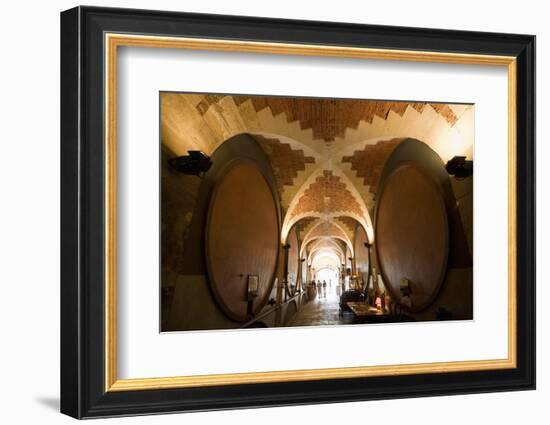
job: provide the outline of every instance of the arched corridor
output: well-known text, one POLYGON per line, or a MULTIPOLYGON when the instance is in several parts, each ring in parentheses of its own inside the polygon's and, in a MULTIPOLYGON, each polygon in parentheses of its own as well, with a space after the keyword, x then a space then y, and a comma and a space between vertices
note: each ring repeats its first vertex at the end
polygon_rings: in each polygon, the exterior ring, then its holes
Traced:
POLYGON ((339 299, 335 288, 328 288, 326 297, 320 296, 316 299, 305 304, 303 308, 299 311, 286 326, 326 326, 352 323, 353 319, 352 314, 340 314, 339 299))
POLYGON ((339 325, 443 319, 463 320, 473 318, 472 235, 472 176, 456 178, 446 170, 446 163, 454 157, 473 158, 473 105, 265 96, 208 95, 161 92, 161 257, 162 331, 167 331, 294 326, 339 325))

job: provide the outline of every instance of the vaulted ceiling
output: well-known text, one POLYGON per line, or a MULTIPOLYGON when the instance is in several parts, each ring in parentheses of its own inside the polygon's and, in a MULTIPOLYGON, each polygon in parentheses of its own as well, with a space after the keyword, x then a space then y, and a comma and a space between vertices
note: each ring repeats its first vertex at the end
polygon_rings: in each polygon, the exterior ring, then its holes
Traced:
POLYGON ((237 134, 248 133, 255 138, 270 160, 276 180, 284 216, 281 240, 285 241, 290 230, 295 226, 303 248, 328 238, 351 248, 355 227, 361 224, 372 241, 373 235, 371 217, 379 177, 386 160, 403 138, 415 138, 429 145, 445 161, 456 155, 473 156, 473 105, 368 100, 265 96, 215 95, 184 93, 161 93, 161 142, 178 155, 185 155, 188 150, 199 149, 210 155, 222 142, 237 134))
MULTIPOLYGON (((328 143, 333 142, 337 138, 344 138, 347 128, 355 129, 362 120, 371 124, 375 116, 383 119, 387 118, 390 112, 403 116, 409 106, 421 113, 429 106, 446 119, 451 125, 455 124, 458 118, 450 105, 433 103, 404 102, 348 99, 264 96, 231 96, 237 107, 247 102, 251 102, 256 112, 269 108, 274 116, 284 114, 288 122, 299 121, 302 129, 312 129, 314 139, 322 140, 328 143)), ((226 96, 222 95, 205 95, 196 107, 205 115, 212 106, 217 107, 226 96)))

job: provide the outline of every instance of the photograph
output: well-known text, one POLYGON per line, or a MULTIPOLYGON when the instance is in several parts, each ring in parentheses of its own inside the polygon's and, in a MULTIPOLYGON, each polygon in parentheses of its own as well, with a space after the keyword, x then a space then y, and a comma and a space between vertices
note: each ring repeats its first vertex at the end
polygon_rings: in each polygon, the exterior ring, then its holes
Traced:
POLYGON ((386 100, 178 92, 159 92, 160 206, 160 304, 162 332, 287 327, 361 325, 452 320, 473 320, 473 220, 474 104, 386 100))
MULTIPOLYGON (((510 31, 489 18, 472 26, 471 8, 453 10, 454 25, 439 20, 411 21, 409 11, 379 21, 353 14, 343 23, 334 16, 277 16, 245 14, 76 6, 60 13, 60 122, 60 178, 60 300, 59 411, 77 419, 283 406, 314 405, 369 401, 369 420, 387 421, 387 409, 371 408, 386 399, 416 399, 407 409, 391 409, 396 422, 415 416, 425 421, 427 411, 439 419, 457 408, 434 398, 440 413, 419 398, 473 394, 485 406, 490 394, 536 389, 536 308, 535 38, 523 24, 510 31)), ((504 403, 495 396, 490 412, 526 402, 504 403)), ((479 412, 478 406, 462 404, 458 411, 479 412)), ((23 170, 19 163, 11 174, 19 179, 23 170)), ((476 418, 452 416, 461 423, 476 418)), ((33 188, 20 195, 41 194, 33 188)), ((42 162, 43 150, 32 153, 42 162)), ((328 421, 343 421, 339 413, 328 421)))
POLYGON ((2 268, 2 404, 0 425, 73 425, 85 419, 94 425, 350 425, 359 421, 386 425, 549 424, 550 370, 550 309, 543 306, 550 294, 550 167, 543 163, 550 155, 550 78, 550 30, 548 5, 540 1, 443 3, 439 1, 337 2, 218 0, 182 1, 104 0, 85 5, 66 0, 3 3, 1 89, 2 268))

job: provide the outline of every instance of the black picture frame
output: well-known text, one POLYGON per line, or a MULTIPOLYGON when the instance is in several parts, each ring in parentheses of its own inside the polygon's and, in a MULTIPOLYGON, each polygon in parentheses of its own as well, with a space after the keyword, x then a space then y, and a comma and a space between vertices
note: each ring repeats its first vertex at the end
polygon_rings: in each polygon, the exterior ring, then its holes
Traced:
POLYGON ((88 7, 77 7, 61 13, 61 337, 61 412, 76 418, 85 418, 175 412, 321 403, 535 389, 535 37, 530 35, 490 33, 275 19, 88 7), (104 36, 106 32, 147 34, 171 36, 373 48, 515 56, 517 64, 517 367, 512 369, 354 378, 130 391, 105 391, 105 351, 104 226, 104 130, 104 36))

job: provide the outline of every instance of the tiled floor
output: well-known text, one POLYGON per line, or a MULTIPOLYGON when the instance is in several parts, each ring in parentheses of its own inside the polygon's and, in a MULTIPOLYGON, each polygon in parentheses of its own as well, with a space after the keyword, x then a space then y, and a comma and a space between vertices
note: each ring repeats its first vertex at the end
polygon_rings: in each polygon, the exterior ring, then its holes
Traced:
POLYGON ((349 313, 344 314, 344 317, 339 317, 339 297, 337 296, 335 288, 327 288, 325 297, 318 297, 314 300, 307 302, 297 313, 287 325, 288 326, 314 326, 319 325, 324 326, 329 325, 348 324, 352 322, 353 315, 349 313))

